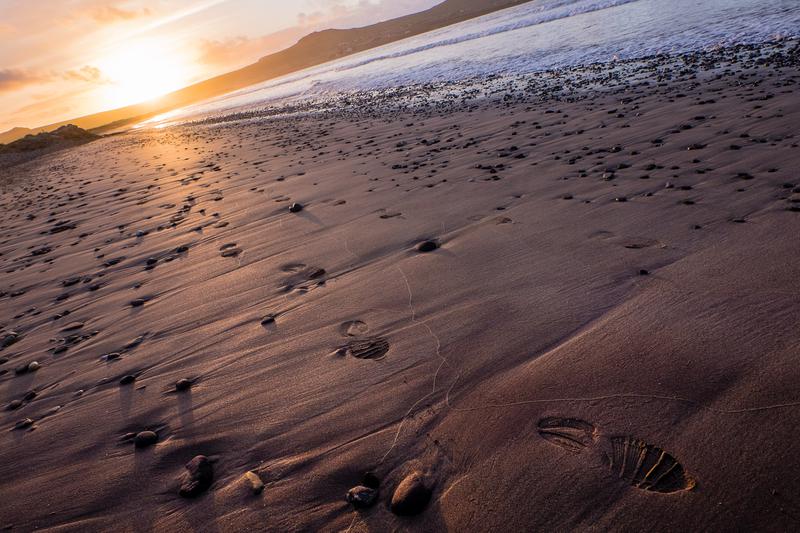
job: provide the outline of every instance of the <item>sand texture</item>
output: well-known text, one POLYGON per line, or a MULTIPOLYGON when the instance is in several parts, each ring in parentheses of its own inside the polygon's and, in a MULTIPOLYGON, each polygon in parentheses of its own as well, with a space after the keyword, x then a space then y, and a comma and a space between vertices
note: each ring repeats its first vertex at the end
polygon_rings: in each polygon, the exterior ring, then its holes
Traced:
POLYGON ((598 72, 607 80, 567 98, 560 92, 501 91, 484 99, 432 101, 411 110, 379 96, 370 107, 299 116, 179 127, 112 137, 11 168, 0 184, 0 344, 0 525, 23 531, 313 531, 792 530, 800 524, 800 327, 800 107, 797 54, 786 50, 764 61, 741 53, 736 61, 647 61, 635 79, 598 72))

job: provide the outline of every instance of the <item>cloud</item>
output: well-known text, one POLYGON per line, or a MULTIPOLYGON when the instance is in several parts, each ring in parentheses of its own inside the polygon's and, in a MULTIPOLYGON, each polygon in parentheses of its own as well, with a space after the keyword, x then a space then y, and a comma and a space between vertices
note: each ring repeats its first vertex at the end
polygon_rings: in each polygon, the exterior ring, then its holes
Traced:
POLYGON ((24 69, 15 69, 0 69, 0 92, 5 92, 14 91, 32 85, 43 83, 48 80, 48 76, 24 69))
POLYGON ((102 5, 92 8, 88 13, 91 18, 97 22, 107 24, 119 22, 123 22, 137 19, 149 17, 153 15, 152 11, 146 7, 139 9, 127 9, 113 5, 102 5))
POLYGON ((74 69, 61 72, 43 72, 24 69, 0 69, 0 92, 9 92, 35 85, 41 85, 61 80, 69 82, 79 82, 97 84, 109 83, 102 73, 98 68, 87 65, 78 69, 74 69))
POLYGON ((104 77, 100 69, 87 65, 79 69, 66 71, 60 74, 61 79, 68 81, 79 81, 93 83, 107 83, 108 81, 104 77))

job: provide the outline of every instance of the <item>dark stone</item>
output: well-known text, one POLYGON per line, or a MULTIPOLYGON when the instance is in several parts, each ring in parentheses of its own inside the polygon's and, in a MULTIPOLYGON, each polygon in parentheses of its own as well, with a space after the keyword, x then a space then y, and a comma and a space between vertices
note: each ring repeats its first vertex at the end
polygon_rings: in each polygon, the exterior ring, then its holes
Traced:
POLYGON ((211 462, 206 456, 198 455, 185 465, 187 471, 183 474, 179 491, 180 496, 187 498, 197 497, 209 488, 213 480, 213 470, 211 462))
POLYGON ((8 404, 7 409, 10 410, 14 410, 18 409, 22 407, 23 403, 21 400, 15 399, 17 400, 13 400, 8 404))
POLYGON ((302 204, 298 203, 294 203, 290 206, 289 211, 292 213, 297 213, 303 210, 304 206, 302 204))
POLYGON ((145 448, 155 444, 158 440, 158 434, 152 431, 142 431, 137 434, 134 438, 134 444, 136 448, 145 448))
POLYGON ((34 421, 33 420, 29 418, 25 418, 25 419, 19 421, 15 424, 13 429, 15 430, 19 430, 26 429, 33 425, 34 421))
POLYGON ((434 241, 429 240, 422 242, 417 245, 417 251, 422 253, 426 253, 431 252, 437 249, 440 246, 434 241))
POLYGON ((129 385, 133 383, 136 379, 137 378, 133 375, 126 375, 120 379, 119 384, 124 386, 125 385, 129 385))
POLYGON ((368 508, 375 504, 378 498, 378 491, 375 489, 359 485, 350 489, 345 496, 348 503, 352 504, 354 508, 359 509, 368 508))
POLYGON ((179 380, 175 383, 175 387, 176 391, 181 392, 189 390, 193 384, 192 380, 184 378, 179 380))

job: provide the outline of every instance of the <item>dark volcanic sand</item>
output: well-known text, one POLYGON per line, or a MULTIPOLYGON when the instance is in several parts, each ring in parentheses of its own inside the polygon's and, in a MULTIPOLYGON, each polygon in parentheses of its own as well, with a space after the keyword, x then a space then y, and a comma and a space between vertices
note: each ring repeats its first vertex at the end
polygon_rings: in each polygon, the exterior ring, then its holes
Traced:
POLYGON ((799 524, 800 414, 800 173, 798 67, 794 42, 763 60, 748 50, 686 60, 657 58, 638 67, 636 81, 594 68, 603 80, 567 99, 567 90, 500 92, 486 99, 438 101, 404 111, 386 95, 358 112, 353 106, 307 116, 190 126, 119 136, 17 166, 3 177, 0 209, 1 313, 0 527, 65 531, 388 530, 791 530, 799 524), (376 504, 355 510, 345 497, 353 487, 364 502, 378 492, 376 504))

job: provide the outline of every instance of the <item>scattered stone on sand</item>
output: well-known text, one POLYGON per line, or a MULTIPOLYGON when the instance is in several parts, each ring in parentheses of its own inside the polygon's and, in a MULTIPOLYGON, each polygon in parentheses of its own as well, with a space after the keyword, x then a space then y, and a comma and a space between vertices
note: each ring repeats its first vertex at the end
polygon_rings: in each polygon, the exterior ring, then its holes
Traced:
POLYGON ((369 477, 372 475, 368 473, 364 480, 364 484, 353 487, 347 492, 346 497, 347 502, 357 509, 362 509, 371 507, 376 503, 379 495, 379 483, 377 478, 369 477))
POLYGON ((178 380, 175 384, 175 390, 178 392, 183 392, 188 390, 193 386, 193 381, 186 378, 178 380))
POLYGON ((294 203, 289 207, 289 211, 292 213, 297 213, 303 210, 304 208, 303 204, 298 203, 294 203))
POLYGON ((34 421, 30 418, 26 418, 19 421, 14 425, 13 429, 15 430, 19 430, 26 429, 30 427, 34 424, 34 421))
POLYGON ((131 301, 130 304, 131 307, 140 307, 144 305, 146 301, 142 298, 138 298, 131 301))
POLYGON ((265 486, 263 482, 258 474, 252 471, 249 471, 244 474, 243 478, 254 495, 258 495, 262 493, 265 486))
POLYGON ((432 492, 426 485, 423 475, 418 472, 413 472, 402 480, 395 490, 391 502, 391 510, 394 514, 401 515, 415 515, 421 513, 427 505, 431 497, 432 492))
POLYGON ((417 251, 423 253, 431 252, 437 249, 439 246, 437 242, 431 240, 427 240, 422 242, 417 245, 417 251))
POLYGON ((0 342, 0 350, 8 347, 14 344, 20 340, 21 336, 18 332, 12 331, 4 333, 0 342))
POLYGON ((264 316, 261 321, 261 325, 266 326, 266 325, 270 325, 275 323, 276 319, 275 315, 269 314, 265 316, 264 316))
POLYGON ((145 448, 156 444, 158 440, 158 436, 156 432, 147 430, 137 433, 134 438, 134 444, 136 448, 145 448))
POLYGON ((186 472, 183 473, 179 492, 180 496, 187 498, 197 497, 209 488, 213 480, 213 468, 210 460, 205 455, 198 455, 185 465, 186 472))
POLYGON ((23 402, 19 399, 15 399, 10 402, 7 407, 7 410, 14 410, 18 409, 23 406, 23 402))
POLYGON ((132 375, 125 375, 119 380, 119 384, 123 386, 128 385, 129 385, 135 382, 136 378, 136 376, 132 375))
POLYGON ((41 368, 41 364, 36 361, 33 361, 26 364, 21 365, 15 368, 15 375, 22 375, 37 371, 41 368))

